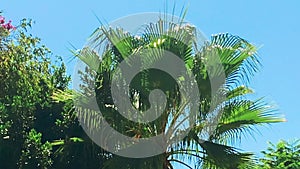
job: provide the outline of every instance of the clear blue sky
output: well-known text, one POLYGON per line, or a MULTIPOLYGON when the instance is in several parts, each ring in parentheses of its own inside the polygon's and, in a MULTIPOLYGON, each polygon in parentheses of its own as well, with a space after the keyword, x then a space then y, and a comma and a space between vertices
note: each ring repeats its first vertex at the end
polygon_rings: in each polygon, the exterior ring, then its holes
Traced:
MULTIPOLYGON (((263 66, 260 73, 252 80, 251 87, 255 89, 257 97, 266 96, 266 99, 278 105, 279 111, 285 115, 288 122, 264 127, 259 127, 261 134, 255 135, 256 140, 249 137, 243 139, 240 147, 245 150, 257 152, 266 148, 268 140, 276 142, 280 139, 291 139, 300 138, 300 107, 300 101, 299 97, 300 91, 300 52, 299 54, 300 44, 299 40, 300 36, 300 1, 296 0, 289 0, 285 1, 275 0, 254 0, 250 1, 232 0, 225 1, 221 0, 194 0, 180 1, 176 1, 177 15, 184 3, 189 8, 187 19, 204 32, 208 38, 212 34, 223 32, 227 32, 238 35, 259 46, 263 45, 259 52, 263 66)), ((145 12, 158 12, 164 10, 164 1, 160 0, 109 0, 105 1, 97 0, 47 0, 0 0, 0 7, 7 19, 11 19, 15 25, 23 17, 30 18, 36 21, 31 32, 41 38, 43 43, 45 44, 57 55, 63 56, 67 62, 71 54, 68 50, 70 47, 69 42, 79 49, 83 46, 87 38, 99 24, 94 13, 103 21, 111 21, 120 17, 136 13, 145 12)), ((69 68, 68 72, 72 72, 73 61, 66 64, 69 68)), ((170 12, 175 1, 168 1, 170 12)))

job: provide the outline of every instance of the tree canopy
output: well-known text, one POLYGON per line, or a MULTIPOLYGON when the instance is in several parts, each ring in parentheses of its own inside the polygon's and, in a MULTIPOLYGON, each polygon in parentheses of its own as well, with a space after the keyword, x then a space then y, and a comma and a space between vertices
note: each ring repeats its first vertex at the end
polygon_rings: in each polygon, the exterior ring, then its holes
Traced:
MULTIPOLYGON (((187 130, 176 125, 192 120, 184 114, 195 114, 192 119, 193 123, 186 136, 178 142, 168 145, 161 154, 153 157, 136 159, 122 157, 114 155, 104 163, 105 168, 121 168, 125 166, 130 169, 137 168, 155 168, 172 169, 174 162, 192 168, 184 159, 196 160, 199 166, 206 168, 237 168, 251 159, 251 153, 240 153, 232 144, 240 140, 243 134, 251 134, 254 126, 257 125, 285 121, 276 115, 272 107, 261 98, 250 100, 245 96, 254 92, 248 86, 248 82, 260 66, 256 51, 256 47, 244 39, 227 33, 214 35, 211 40, 200 46, 195 28, 188 24, 166 20, 160 18, 157 22, 148 24, 142 28, 139 35, 132 34, 121 28, 108 28, 104 26, 98 28, 92 36, 89 45, 75 55, 87 66, 79 72, 82 82, 79 91, 56 92, 55 100, 64 101, 70 99, 83 100, 82 104, 76 109, 80 120, 89 122, 86 127, 92 132, 99 130, 105 133, 104 129, 99 128, 99 118, 94 118, 99 112, 91 106, 92 102, 91 97, 95 97, 100 110, 104 118, 115 130, 124 135, 137 139, 153 137, 161 133, 167 133, 172 136, 187 130), (137 74, 131 82, 122 81, 117 87, 124 88, 129 85, 128 95, 131 103, 141 113, 137 116, 144 117, 143 112, 151 107, 148 96, 153 89, 160 89, 167 96, 166 108, 158 107, 158 111, 164 112, 160 117, 149 123, 135 123, 123 117, 117 110, 112 94, 113 76, 119 71, 118 67, 124 60, 130 65, 137 66, 130 58, 134 54, 143 62, 142 66, 154 64, 163 60, 169 51, 178 57, 184 62, 185 66, 196 78, 196 84, 183 78, 173 79, 162 71, 157 69, 148 69, 137 74), (186 105, 181 105, 190 99, 182 95, 176 81, 184 83, 193 83, 188 87, 196 86, 201 94, 197 99, 200 105, 196 110, 186 109, 186 105), (215 56, 219 59, 224 70, 225 80, 218 83, 218 92, 212 94, 212 79, 216 79, 223 73, 207 62, 215 56), (207 133, 209 117, 215 112, 219 117, 215 130, 206 138, 202 137, 207 133), (213 104, 218 94, 222 95, 225 99, 213 104)), ((108 142, 113 142, 112 135, 100 135, 108 142)), ((128 145, 117 144, 115 151, 128 147, 128 145)), ((130 109, 126 109, 125 113, 134 116, 130 109)), ((120 100, 121 105, 127 103, 120 100)))
POLYGON ((291 142, 281 140, 276 144, 269 142, 268 150, 262 151, 263 154, 265 156, 259 159, 260 163, 257 168, 268 169, 296 169, 300 168, 300 140, 298 140, 291 142))

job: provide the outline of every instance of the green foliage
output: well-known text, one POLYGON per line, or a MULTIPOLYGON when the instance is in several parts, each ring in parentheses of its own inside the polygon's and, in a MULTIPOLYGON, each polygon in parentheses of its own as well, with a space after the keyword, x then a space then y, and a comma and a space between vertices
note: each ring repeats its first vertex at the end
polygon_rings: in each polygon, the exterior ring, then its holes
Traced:
POLYGON ((22 169, 28 169, 37 168, 45 169, 50 167, 52 163, 50 156, 51 154, 52 147, 50 143, 48 142, 42 144, 41 139, 42 135, 41 133, 37 133, 33 128, 28 134, 26 139, 25 140, 22 152, 21 158, 19 164, 19 168, 22 169))
POLYGON ((299 169, 300 167, 300 140, 299 140, 292 142, 288 142, 281 140, 276 145, 269 142, 269 146, 266 151, 262 151, 264 157, 259 160, 261 164, 259 164, 258 168, 265 169, 299 169))
POLYGON ((65 74, 66 69, 60 58, 56 58, 56 62, 53 64, 54 57, 48 48, 40 43, 40 39, 31 35, 27 32, 32 23, 31 20, 23 19, 16 30, 10 30, 0 27, 0 90, 1 88, 0 97, 0 168, 10 169, 21 168, 49 168, 51 163, 50 156, 51 146, 46 140, 50 141, 58 137, 58 128, 55 124, 55 120, 61 117, 62 108, 64 104, 53 103, 50 97, 55 89, 65 90, 71 78, 65 74), (43 137, 40 136, 43 132, 43 137), (17 166, 18 161, 20 165, 17 166))

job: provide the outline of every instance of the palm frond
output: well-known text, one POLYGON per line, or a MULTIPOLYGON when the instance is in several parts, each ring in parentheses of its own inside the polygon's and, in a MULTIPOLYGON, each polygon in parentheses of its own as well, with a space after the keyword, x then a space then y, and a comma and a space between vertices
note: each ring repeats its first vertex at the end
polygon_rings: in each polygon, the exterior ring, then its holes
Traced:
POLYGON ((281 122, 285 121, 285 119, 277 116, 274 112, 276 112, 275 108, 265 103, 262 98, 254 101, 248 100, 237 100, 231 101, 224 107, 221 118, 215 131, 215 134, 211 137, 220 141, 220 142, 227 141, 232 142, 236 142, 233 140, 240 140, 241 135, 248 133, 248 134, 252 134, 256 125, 262 125, 272 123, 281 122))
POLYGON ((58 90, 54 91, 51 97, 54 102, 64 102, 72 100, 76 98, 77 96, 78 98, 78 94, 75 91, 71 90, 58 90))
POLYGON ((97 53, 97 52, 92 50, 92 49, 88 47, 85 47, 77 53, 74 51, 73 50, 73 55, 77 57, 83 62, 85 63, 88 68, 96 72, 97 71, 101 61, 100 58, 100 57, 97 53))
POLYGON ((254 91, 246 86, 242 85, 238 87, 237 87, 232 90, 226 91, 226 98, 227 100, 234 99, 238 97, 244 96, 245 95, 254 93, 254 91))
POLYGON ((250 160, 252 155, 251 153, 241 153, 234 148, 229 146, 219 144, 207 141, 200 140, 198 137, 197 140, 198 144, 202 147, 205 152, 205 158, 204 162, 206 166, 211 166, 209 167, 215 166, 219 168, 225 168, 223 169, 232 168, 238 168, 239 165, 250 160))
POLYGON ((258 71, 260 64, 256 51, 258 51, 256 47, 240 37, 226 33, 222 34, 213 35, 210 42, 203 48, 201 52, 203 56, 201 57, 207 58, 211 57, 209 55, 214 54, 218 56, 222 64, 227 78, 226 83, 229 87, 232 85, 237 85, 246 84, 249 82, 250 78, 254 73, 258 71), (205 54, 209 54, 206 57, 205 54))

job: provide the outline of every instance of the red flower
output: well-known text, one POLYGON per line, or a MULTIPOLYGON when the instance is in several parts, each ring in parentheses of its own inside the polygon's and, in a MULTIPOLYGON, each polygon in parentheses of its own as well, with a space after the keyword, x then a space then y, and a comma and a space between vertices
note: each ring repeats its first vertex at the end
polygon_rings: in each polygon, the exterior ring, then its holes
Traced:
POLYGON ((2 16, 0 16, 0 24, 3 24, 5 22, 5 18, 2 16))
POLYGON ((2 27, 8 30, 13 29, 15 30, 16 29, 11 23, 12 21, 11 20, 7 23, 2 25, 2 27))

